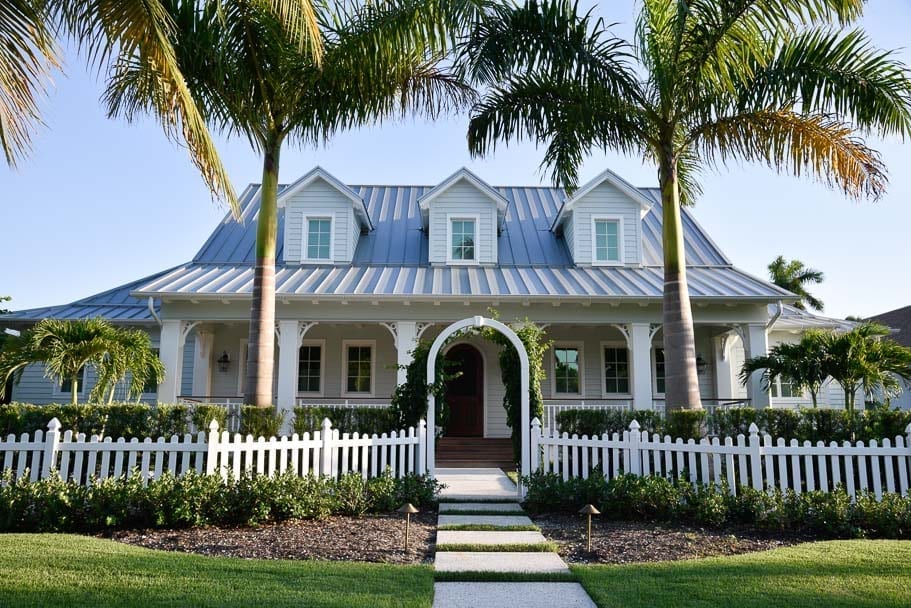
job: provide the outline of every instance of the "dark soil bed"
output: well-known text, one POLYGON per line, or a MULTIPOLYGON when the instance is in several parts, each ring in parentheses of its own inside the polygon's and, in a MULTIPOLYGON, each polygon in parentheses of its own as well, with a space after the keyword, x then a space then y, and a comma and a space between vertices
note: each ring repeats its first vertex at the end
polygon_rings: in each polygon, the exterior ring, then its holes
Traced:
POLYGON ((730 555, 767 550, 795 544, 804 540, 796 537, 772 536, 747 529, 712 530, 688 527, 635 522, 605 521, 595 517, 592 523, 592 552, 588 553, 585 529, 585 521, 582 515, 548 514, 532 516, 534 523, 540 527, 544 536, 558 544, 560 555, 569 563, 604 563, 617 564, 637 562, 653 562, 730 555))
POLYGON ((200 528, 184 530, 138 530, 113 532, 109 537, 118 541, 147 548, 215 556, 274 559, 311 559, 399 563, 419 563, 432 561, 431 547, 435 540, 436 512, 427 512, 412 516, 408 552, 403 549, 405 523, 402 515, 372 515, 360 517, 334 516, 324 520, 291 521, 256 527, 222 528, 200 528))

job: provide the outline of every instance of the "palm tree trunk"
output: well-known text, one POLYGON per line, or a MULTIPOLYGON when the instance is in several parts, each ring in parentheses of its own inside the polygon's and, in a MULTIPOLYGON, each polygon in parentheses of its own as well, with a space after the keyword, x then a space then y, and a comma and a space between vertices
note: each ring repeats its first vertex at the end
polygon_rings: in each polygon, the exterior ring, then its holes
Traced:
POLYGON ((78 372, 72 376, 71 387, 71 405, 78 405, 78 372))
POLYGON ((663 332, 665 367, 666 409, 701 409, 696 363, 694 329, 686 275, 685 256, 676 159, 669 150, 662 155, 659 164, 659 178, 662 196, 663 216, 664 280, 663 307, 663 332))
POLYGON ((246 370, 245 403, 263 407, 272 405, 273 397, 274 340, 275 334, 275 265, 277 230, 277 196, 281 137, 271 137, 263 151, 264 155, 260 205, 257 223, 256 256, 246 370))

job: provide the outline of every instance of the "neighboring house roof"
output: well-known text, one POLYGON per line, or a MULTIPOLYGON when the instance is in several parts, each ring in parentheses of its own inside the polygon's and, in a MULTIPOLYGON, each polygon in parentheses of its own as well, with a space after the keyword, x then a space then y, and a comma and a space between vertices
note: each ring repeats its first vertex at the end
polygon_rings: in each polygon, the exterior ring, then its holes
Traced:
POLYGON ((905 346, 911 347, 911 305, 873 316, 866 320, 877 322, 891 328, 895 331, 891 337, 897 342, 905 346))
MULTIPOLYGON (((438 299, 483 296, 494 298, 527 297, 656 299, 662 297, 662 208, 657 188, 637 188, 643 199, 651 202, 642 221, 642 266, 596 267, 574 265, 563 239, 550 230, 567 197, 562 189, 543 187, 493 187, 493 194, 508 202, 501 233, 497 239, 498 265, 469 267, 430 266, 428 259, 428 234, 423 228, 420 199, 434 190, 435 186, 338 186, 363 202, 374 229, 360 237, 351 266, 340 266, 284 264, 283 260, 284 212, 279 213, 276 284, 279 297, 408 297, 438 299)), ((0 318, 10 321, 33 321, 44 317, 79 318, 101 316, 120 321, 151 322, 147 297, 166 294, 223 297, 229 294, 247 295, 252 289, 255 237, 255 221, 259 208, 259 184, 248 185, 240 197, 241 222, 227 214, 190 262, 67 305, 19 311, 0 318)), ((773 300, 790 295, 776 286, 736 269, 685 208, 682 215, 691 296, 697 299, 722 298, 773 300)), ((279 186, 280 197, 294 188, 295 184, 279 186)), ((315 169, 296 183, 320 175, 315 169)))
MULTIPOLYGON (((781 315, 774 321, 772 330, 796 330, 801 331, 811 329, 822 329, 845 330, 851 329, 856 323, 842 319, 821 316, 788 304, 782 304, 781 315)), ((774 317, 778 310, 777 305, 773 304, 768 306, 770 318, 774 317)))

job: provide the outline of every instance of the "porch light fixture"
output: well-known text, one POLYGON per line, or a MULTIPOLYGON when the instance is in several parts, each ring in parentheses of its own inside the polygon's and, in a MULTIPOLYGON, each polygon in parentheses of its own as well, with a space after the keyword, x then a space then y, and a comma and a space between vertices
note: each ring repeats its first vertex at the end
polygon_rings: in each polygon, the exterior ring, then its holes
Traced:
POLYGON ((592 515, 600 515, 600 511, 592 504, 588 504, 580 510, 579 513, 587 516, 587 550, 590 554, 592 550, 592 515))
POLYGON ((696 361, 697 374, 703 374, 706 370, 708 365, 707 361, 703 357, 701 353, 697 354, 696 361))
POLYGON ((218 368, 219 372, 225 373, 229 370, 231 361, 229 355, 227 351, 223 351, 222 355, 217 359, 218 368))
POLYGON ((400 513, 404 513, 406 516, 405 535, 404 542, 404 548, 407 552, 409 543, 409 536, 410 520, 411 514, 417 513, 420 511, 410 503, 407 503, 396 510, 400 513))

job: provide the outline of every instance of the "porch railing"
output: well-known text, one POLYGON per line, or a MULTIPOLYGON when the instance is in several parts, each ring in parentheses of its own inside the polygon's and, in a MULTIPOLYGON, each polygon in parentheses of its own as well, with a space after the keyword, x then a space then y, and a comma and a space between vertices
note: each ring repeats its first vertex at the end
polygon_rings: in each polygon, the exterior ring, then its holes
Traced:
POLYGON ((628 399, 613 399, 609 400, 602 400, 594 402, 584 400, 552 402, 545 401, 543 406, 544 412, 543 427, 548 430, 552 429, 558 431, 557 417, 560 412, 571 410, 580 410, 603 411, 615 410, 622 411, 632 409, 632 402, 628 399))

